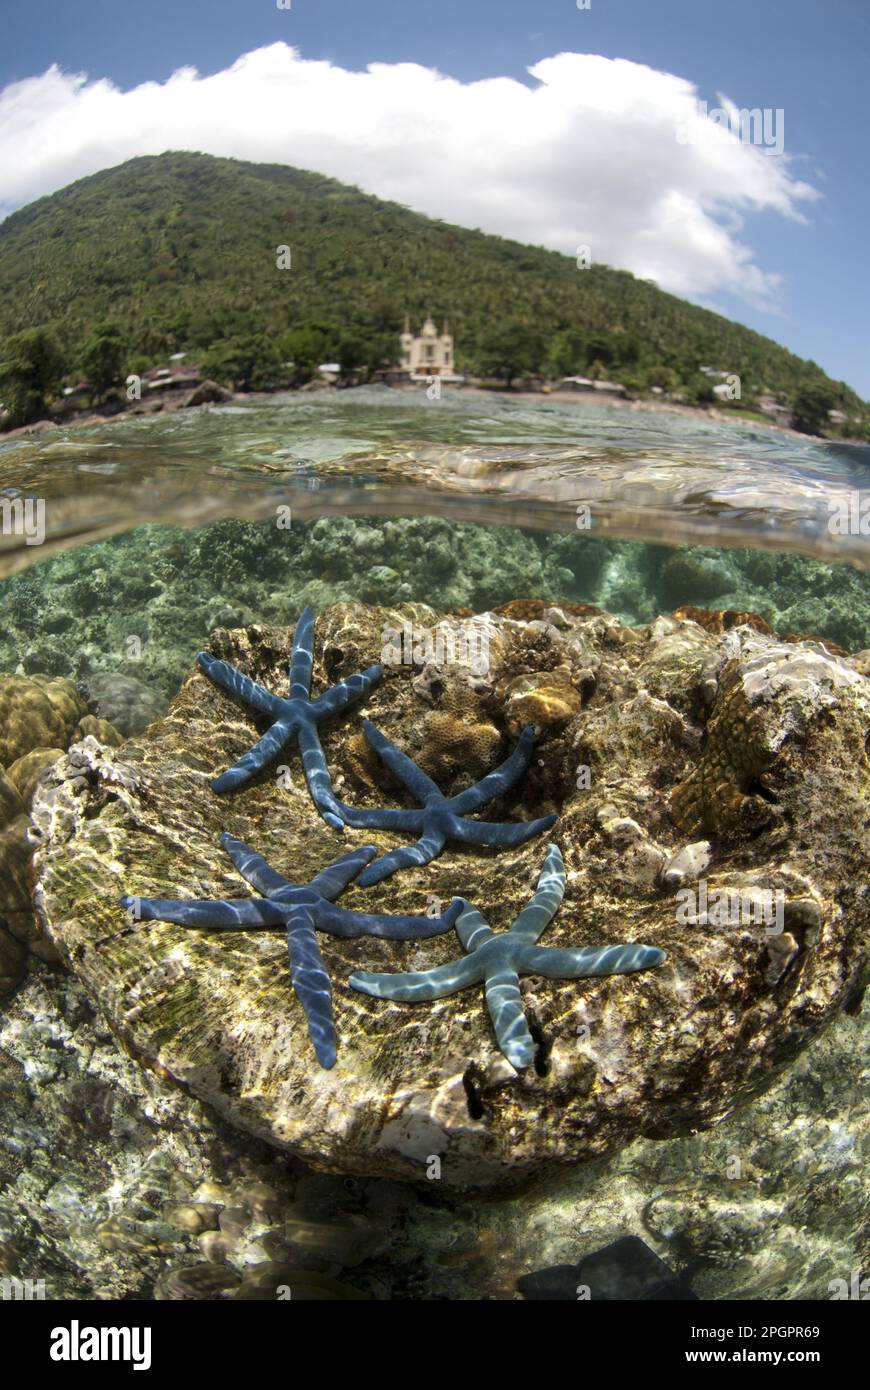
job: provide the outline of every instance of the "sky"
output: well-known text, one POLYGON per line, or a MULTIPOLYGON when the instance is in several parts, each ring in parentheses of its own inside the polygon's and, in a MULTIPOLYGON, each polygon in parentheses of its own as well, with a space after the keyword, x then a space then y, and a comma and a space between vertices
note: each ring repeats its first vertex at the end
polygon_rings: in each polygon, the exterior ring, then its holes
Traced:
POLYGON ((867 136, 870 131, 870 1, 859 0, 578 0, 443 0, 428 7, 398 0, 270 0, 153 0, 139 8, 114 0, 0 0, 0 217, 79 178, 141 154, 187 149, 311 168, 436 217, 576 255, 583 246, 594 261, 627 269, 774 338, 870 398, 867 136), (739 110, 767 112, 767 124, 739 127, 739 110))

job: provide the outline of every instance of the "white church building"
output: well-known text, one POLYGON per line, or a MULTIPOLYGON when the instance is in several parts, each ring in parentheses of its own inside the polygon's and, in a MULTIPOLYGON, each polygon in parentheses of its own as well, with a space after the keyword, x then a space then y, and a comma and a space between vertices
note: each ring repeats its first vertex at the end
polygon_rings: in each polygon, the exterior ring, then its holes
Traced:
POLYGON ((438 334, 431 316, 427 316, 419 335, 415 337, 410 331, 409 316, 405 317, 403 332, 400 337, 401 351, 400 361, 397 370, 400 375, 413 382, 427 381, 434 377, 458 383, 464 381, 464 377, 454 372, 454 345, 448 322, 444 321, 442 333, 438 334))

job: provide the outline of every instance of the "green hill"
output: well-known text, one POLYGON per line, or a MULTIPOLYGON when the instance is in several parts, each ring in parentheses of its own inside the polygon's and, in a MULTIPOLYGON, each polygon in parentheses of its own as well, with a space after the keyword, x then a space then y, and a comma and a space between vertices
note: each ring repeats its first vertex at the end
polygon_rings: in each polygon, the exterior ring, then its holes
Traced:
POLYGON ((792 400, 802 387, 820 390, 853 417, 867 410, 853 391, 754 331, 663 292, 628 273, 597 265, 582 270, 567 256, 433 220, 320 175, 281 165, 261 165, 187 152, 137 158, 77 182, 12 214, 0 227, 0 364, 5 356, 2 341, 28 327, 47 326, 57 341, 66 372, 81 372, 95 361, 92 334, 114 324, 125 371, 162 363, 170 352, 207 353, 214 370, 245 377, 249 385, 280 374, 282 361, 294 360, 297 380, 326 354, 366 370, 396 356, 402 317, 409 312, 415 330, 426 312, 451 319, 460 371, 495 375, 588 372, 614 377, 641 391, 655 385, 702 400, 710 387, 697 368, 706 365, 740 375, 744 403, 764 389, 792 400), (276 269, 277 247, 291 247, 292 269, 276 269), (245 353, 265 360, 237 367, 245 353))

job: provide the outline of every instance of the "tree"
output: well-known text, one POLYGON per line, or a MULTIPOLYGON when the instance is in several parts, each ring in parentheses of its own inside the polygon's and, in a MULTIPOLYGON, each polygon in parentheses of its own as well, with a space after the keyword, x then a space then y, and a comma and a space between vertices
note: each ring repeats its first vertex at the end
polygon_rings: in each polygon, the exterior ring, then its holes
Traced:
POLYGON ((821 434, 829 424, 828 412, 836 406, 837 398, 833 389, 826 382, 808 380, 800 385, 794 395, 792 402, 795 428, 809 434, 821 434))
POLYGON ((275 342, 283 363, 293 362, 293 380, 304 382, 314 377, 320 364, 336 360, 340 334, 336 326, 320 322, 298 324, 280 335, 275 342))
POLYGON ((576 332, 562 331, 554 334, 549 343, 546 354, 546 369, 549 375, 563 376, 576 374, 585 361, 585 348, 582 340, 576 332))
POLYGON ((86 344, 82 356, 82 366, 91 386, 91 401, 95 402, 103 399, 110 388, 119 385, 122 377, 125 347, 119 327, 112 323, 105 323, 97 327, 86 344))
POLYGON ((713 403, 717 400, 712 384, 705 375, 698 373, 692 376, 686 384, 686 397, 689 402, 697 405, 713 403))
POLYGON ((344 334, 339 343, 336 355, 339 364, 343 373, 351 372, 364 364, 365 354, 363 344, 358 336, 352 333, 344 334))
POLYGON ((478 368, 483 375, 503 380, 509 390, 515 378, 537 375, 542 369, 545 353, 543 337, 539 331, 520 321, 508 321, 488 331, 480 340, 476 356, 478 368))
POLYGON ((281 356, 275 341, 262 334, 251 334, 221 340, 210 347, 202 360, 202 368, 205 375, 220 382, 232 383, 235 389, 245 391, 254 390, 272 385, 284 375, 281 356))
POLYGON ((26 329, 10 337, 7 342, 0 365, 0 398, 8 413, 3 424, 9 428, 28 423, 45 414, 49 400, 55 396, 59 388, 64 366, 60 349, 52 333, 44 327, 26 329))
POLYGON ((650 386, 657 386, 662 390, 669 393, 676 391, 680 385, 678 375, 674 369, 668 366, 657 364, 648 370, 647 379, 650 386))

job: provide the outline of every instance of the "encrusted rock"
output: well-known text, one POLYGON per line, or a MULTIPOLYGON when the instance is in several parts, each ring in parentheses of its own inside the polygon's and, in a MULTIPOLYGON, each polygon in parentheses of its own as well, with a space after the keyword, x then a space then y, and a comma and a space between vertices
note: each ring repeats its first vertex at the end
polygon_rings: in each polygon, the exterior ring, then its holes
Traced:
POLYGON ((15 787, 26 806, 30 804, 37 783, 46 769, 64 755, 64 748, 36 748, 14 761, 7 769, 6 776, 15 787))
MULTIPOLYGON (((136 677, 119 672, 101 671, 89 675, 82 685, 86 695, 95 707, 92 712, 111 724, 125 737, 142 731, 165 710, 165 701, 152 689, 136 677)), ((87 709, 83 709, 81 714, 87 714, 87 709)))
MULTIPOLYGON (((132 1056, 184 1086, 237 1126, 320 1167, 425 1180, 434 1162, 447 1185, 483 1185, 604 1154, 639 1135, 666 1138, 710 1125, 764 1086, 860 989, 867 975, 866 855, 868 684, 847 662, 811 644, 790 647, 744 624, 719 633, 673 618, 633 632, 604 615, 565 611, 566 628, 515 608, 495 618, 489 678, 494 692, 529 673, 596 667, 595 690, 568 721, 544 729, 524 781, 486 816, 524 818, 560 811, 552 836, 564 853, 569 890, 546 939, 552 947, 644 942, 667 950, 667 965, 646 974, 577 981, 523 980, 523 1003, 538 1047, 535 1066, 518 1076, 497 1049, 479 990, 418 1006, 370 999, 347 988, 352 970, 421 970, 456 958, 455 935, 415 943, 321 938, 332 982, 340 1051, 333 1071, 319 1070, 287 975, 286 945, 279 933, 212 933, 126 919, 120 895, 219 898, 248 892, 218 846, 220 830, 240 837, 298 883, 346 849, 369 840, 392 848, 393 836, 349 831, 341 838, 322 824, 305 790, 296 752, 288 754, 291 778, 265 774, 236 795, 216 798, 209 780, 251 745, 252 720, 194 668, 163 719, 115 754, 88 738, 52 769, 36 794, 38 898, 46 929, 132 1056), (687 829, 712 844, 710 888, 747 887, 783 895, 789 942, 769 950, 770 932, 755 920, 715 926, 679 911, 660 873, 685 844, 687 829), (713 708, 696 697, 700 679, 719 672, 713 708)), ((342 904, 358 910, 418 913, 458 892, 478 905, 497 931, 526 903, 546 850, 536 840, 516 852, 448 852, 424 869, 404 872, 373 889, 350 888, 342 904)), ((318 618, 313 692, 379 659, 384 626, 440 619, 419 605, 387 611, 340 603, 318 618)), ((431 704, 413 687, 419 671, 412 662, 389 668, 360 711, 416 756, 431 704)), ((358 712, 322 729, 326 759, 348 803, 391 804, 397 795, 381 769, 360 760, 358 712)), ((292 629, 258 626, 213 635, 213 649, 274 690, 285 690, 292 629)), ((506 706, 495 696, 486 712, 509 746, 506 706)), ((440 785, 448 795, 468 783, 468 771, 457 766, 440 785)), ((226 1214, 226 1240, 246 1241, 250 1228, 226 1214)))
POLYGON ((662 872, 662 885, 667 889, 676 891, 687 881, 697 879, 709 865, 711 858, 711 845, 709 841, 701 840, 684 846, 668 860, 662 872))

